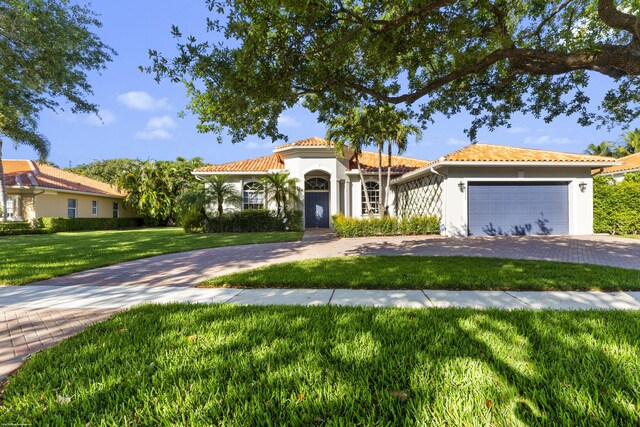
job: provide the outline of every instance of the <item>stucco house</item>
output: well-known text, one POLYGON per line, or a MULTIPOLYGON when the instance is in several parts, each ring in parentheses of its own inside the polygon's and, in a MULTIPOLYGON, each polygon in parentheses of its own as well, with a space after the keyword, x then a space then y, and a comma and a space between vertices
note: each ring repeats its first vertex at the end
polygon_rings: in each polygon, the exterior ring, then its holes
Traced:
MULTIPOLYGON (((476 143, 432 161, 396 156, 391 157, 393 177, 390 192, 390 214, 399 217, 418 215, 435 215, 440 218, 442 233, 451 236, 484 235, 566 234, 585 235, 593 233, 592 170, 618 164, 613 158, 476 143)), ((333 146, 322 138, 316 137, 277 146, 269 156, 204 167, 194 170, 194 175, 201 177, 216 174, 227 174, 243 197, 242 209, 259 209, 267 206, 258 184, 260 177, 271 171, 282 171, 299 180, 303 193, 305 227, 330 227, 332 214, 342 213, 347 216, 362 217, 366 212, 363 190, 353 153, 347 149, 344 158, 337 157, 333 146)), ((359 156, 366 188, 374 204, 383 194, 385 181, 379 184, 377 176, 377 153, 365 152, 359 156)), ((384 155, 383 167, 388 163, 384 155)))
POLYGON ((46 217, 79 218, 136 217, 135 211, 126 207, 123 202, 125 195, 115 188, 108 184, 63 170, 49 165, 28 160, 2 160, 8 197, 8 212, 9 220, 35 222, 36 218, 46 217))
POLYGON ((603 169, 601 174, 605 176, 609 176, 613 177, 617 181, 623 181, 625 174, 635 172, 640 172, 640 153, 636 153, 619 159, 618 160, 620 164, 614 166, 608 167, 603 169))

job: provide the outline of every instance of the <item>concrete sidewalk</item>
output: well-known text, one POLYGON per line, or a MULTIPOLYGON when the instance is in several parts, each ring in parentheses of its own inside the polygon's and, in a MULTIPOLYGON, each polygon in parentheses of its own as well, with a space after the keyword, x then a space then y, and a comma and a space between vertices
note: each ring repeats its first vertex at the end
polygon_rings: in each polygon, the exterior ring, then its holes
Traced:
POLYGON ((556 309, 560 310, 593 309, 640 310, 640 292, 528 292, 411 290, 289 289, 212 289, 136 286, 72 286, 64 287, 42 286, 0 286, 0 381, 21 365, 28 356, 44 348, 51 346, 83 329, 90 324, 106 319, 113 314, 128 308, 145 303, 226 303, 264 305, 284 304, 309 306, 316 305, 424 308, 449 307, 516 309, 556 309))
POLYGON ((330 305, 421 308, 450 307, 517 309, 617 309, 640 310, 640 292, 586 292, 568 291, 564 292, 504 291, 395 290, 302 289, 244 289, 222 288, 195 288, 132 286, 69 286, 63 287, 41 286, 0 286, 0 308, 41 309, 90 309, 119 310, 145 303, 225 303, 267 305, 330 305))

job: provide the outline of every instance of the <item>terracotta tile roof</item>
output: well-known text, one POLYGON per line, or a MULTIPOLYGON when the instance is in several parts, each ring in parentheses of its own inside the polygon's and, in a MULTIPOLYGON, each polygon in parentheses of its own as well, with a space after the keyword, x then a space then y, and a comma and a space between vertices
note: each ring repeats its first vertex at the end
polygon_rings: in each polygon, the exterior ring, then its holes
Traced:
POLYGON ((621 158, 617 160, 623 164, 615 166, 609 167, 604 169, 602 173, 605 174, 620 172, 629 171, 640 170, 640 153, 637 153, 621 158))
POLYGON ((2 160, 5 176, 5 181, 7 186, 36 187, 62 191, 71 191, 82 192, 113 196, 124 197, 123 193, 106 183, 66 171, 60 169, 52 166, 27 160, 2 160))
MULTIPOLYGON (((431 162, 417 159, 393 155, 391 159, 391 169, 393 173, 405 173, 428 165, 431 162)), ((363 171, 378 171, 378 152, 363 151, 358 158, 363 171)), ((349 170, 357 170, 357 165, 354 157, 351 157, 349 164, 349 170)), ((388 160, 388 156, 383 153, 382 158, 383 171, 386 171, 388 160)))
POLYGON ((467 146, 461 149, 444 156, 442 160, 446 161, 497 162, 567 162, 600 163, 605 162, 616 163, 616 159, 608 157, 581 154, 577 154, 524 148, 476 143, 467 146))
POLYGON ((217 173, 230 172, 266 172, 270 170, 281 170, 284 168, 284 164, 279 155, 273 155, 233 162, 202 167, 195 170, 196 173, 219 172, 217 173))
POLYGON ((294 142, 281 145, 276 147, 274 151, 280 151, 284 149, 292 148, 297 147, 312 147, 327 148, 333 146, 333 142, 329 143, 325 138, 317 137, 313 137, 294 142))

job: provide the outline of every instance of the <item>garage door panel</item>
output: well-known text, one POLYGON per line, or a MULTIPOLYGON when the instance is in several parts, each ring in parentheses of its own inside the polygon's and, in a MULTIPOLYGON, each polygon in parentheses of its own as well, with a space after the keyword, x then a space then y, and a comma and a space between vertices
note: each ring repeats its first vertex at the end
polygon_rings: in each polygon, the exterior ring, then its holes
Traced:
POLYGON ((513 183, 476 182, 468 184, 468 196, 469 235, 478 235, 568 234, 569 229, 568 216, 568 183, 564 182, 542 183, 513 183))

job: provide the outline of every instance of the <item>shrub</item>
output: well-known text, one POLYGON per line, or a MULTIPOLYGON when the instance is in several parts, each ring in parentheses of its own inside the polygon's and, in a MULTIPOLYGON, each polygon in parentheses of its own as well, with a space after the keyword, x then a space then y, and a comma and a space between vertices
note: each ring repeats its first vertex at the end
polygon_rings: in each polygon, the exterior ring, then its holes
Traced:
POLYGON ((37 219, 38 228, 51 232, 85 231, 92 230, 104 230, 141 227, 143 219, 139 218, 65 218, 43 217, 37 219))
POLYGON ((224 213, 221 218, 216 216, 207 219, 206 224, 206 232, 256 232, 279 231, 302 231, 302 212, 298 210, 287 212, 286 221, 279 215, 275 212, 266 210, 246 210, 237 212, 224 213))
POLYGON ((429 234, 439 234, 440 230, 440 220, 435 216, 415 216, 400 219, 392 217, 372 218, 373 219, 365 218, 359 219, 343 216, 345 215, 333 215, 333 226, 336 232, 342 237, 356 237, 375 236, 398 235, 429 234))
POLYGON ((640 183, 635 178, 628 180, 626 176, 622 182, 617 183, 604 177, 594 177, 594 232, 598 233, 621 234, 640 234, 640 183))
POLYGON ((12 222, 0 222, 0 235, 10 235, 33 234, 37 234, 45 232, 44 230, 40 230, 33 227, 31 223, 27 222, 12 222))

